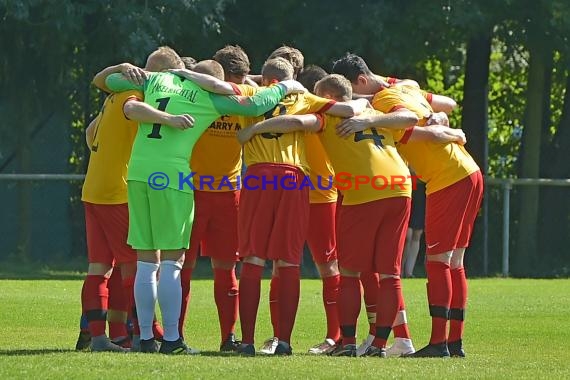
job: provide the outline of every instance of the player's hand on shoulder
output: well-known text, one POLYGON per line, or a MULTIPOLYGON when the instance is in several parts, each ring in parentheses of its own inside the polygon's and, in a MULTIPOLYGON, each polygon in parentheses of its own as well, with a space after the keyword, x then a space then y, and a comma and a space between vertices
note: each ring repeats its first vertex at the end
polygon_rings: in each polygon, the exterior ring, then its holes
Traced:
POLYGON ((148 76, 147 72, 143 69, 134 65, 128 63, 124 63, 121 67, 121 72, 125 78, 135 85, 143 85, 148 76))
POLYGON ((254 135, 254 131, 253 127, 255 124, 254 125, 244 128, 243 128, 237 132, 236 136, 240 144, 243 145, 249 141, 254 135))
POLYGON ((299 82, 295 80, 286 80, 279 82, 279 84, 284 85, 286 90, 287 95, 291 94, 302 93, 308 92, 306 88, 299 82))
POLYGON ((336 132, 339 137, 343 138, 347 138, 351 136, 357 132, 363 131, 368 128, 369 123, 369 119, 365 116, 354 116, 354 117, 346 119, 340 123, 336 127, 336 132))
POLYGON ((191 128, 194 126, 195 120, 191 115, 187 114, 182 114, 180 115, 170 115, 169 118, 169 126, 179 129, 184 130, 191 128))
POLYGON ((449 120, 447 115, 443 112, 438 112, 436 113, 432 113, 426 123, 426 125, 440 125, 449 126, 449 120))

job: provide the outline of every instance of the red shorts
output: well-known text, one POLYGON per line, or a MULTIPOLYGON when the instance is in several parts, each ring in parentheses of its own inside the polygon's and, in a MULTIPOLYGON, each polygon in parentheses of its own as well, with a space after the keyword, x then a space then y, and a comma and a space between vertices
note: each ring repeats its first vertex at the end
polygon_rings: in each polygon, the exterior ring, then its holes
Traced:
POLYGON ((253 256, 268 260, 282 260, 288 263, 300 265, 304 243, 306 239, 309 216, 309 201, 308 187, 304 185, 300 191, 299 185, 304 177, 303 173, 298 167, 282 164, 255 164, 248 167, 244 179, 238 215, 239 257, 248 257, 253 256), (287 187, 281 185, 283 180, 287 187))
POLYGON ((213 192, 194 190, 195 211, 189 247, 187 251, 187 257, 189 261, 196 259, 199 251, 202 256, 208 256, 214 259, 231 262, 238 261, 237 249, 238 245, 237 228, 238 208, 240 193, 239 191, 218 192, 213 192))
POLYGON ((426 254, 438 254, 451 251, 457 248, 464 248, 468 247, 475 219, 479 210, 483 194, 483 180, 481 172, 477 171, 469 176, 443 189, 427 195, 426 202, 426 222, 425 226, 426 254))
POLYGON ((346 269, 357 272, 376 272, 382 274, 399 276, 402 256, 404 246, 411 206, 411 199, 406 197, 393 197, 355 205, 342 205, 338 216, 337 243, 339 266, 346 269))
POLYGON ((314 262, 318 264, 322 264, 337 260, 335 223, 337 202, 330 202, 328 203, 314 203, 310 204, 309 213, 309 223, 307 237, 307 243, 311 252, 314 262))
POLYGON ((127 243, 129 219, 128 208, 127 204, 106 205, 84 202, 86 226, 86 237, 89 263, 99 263, 113 265, 114 262, 118 264, 136 262, 137 258, 136 251, 131 248, 127 243))

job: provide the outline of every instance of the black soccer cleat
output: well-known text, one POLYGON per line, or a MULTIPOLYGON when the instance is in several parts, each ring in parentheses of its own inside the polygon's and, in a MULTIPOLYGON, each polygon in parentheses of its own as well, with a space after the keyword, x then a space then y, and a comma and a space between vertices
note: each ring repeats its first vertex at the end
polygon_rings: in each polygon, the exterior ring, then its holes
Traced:
POLYGON ((450 356, 453 357, 460 357, 464 358, 466 355, 462 345, 462 339, 452 342, 448 342, 447 344, 450 356))
POLYGON ((243 356, 254 356, 256 355, 255 346, 252 344, 245 344, 243 343, 239 345, 236 351, 239 354, 243 356))
POLYGON ((371 357, 375 357, 386 358, 386 348, 380 348, 373 346, 369 346, 362 356, 371 357))
POLYGON ((284 341, 279 341, 277 345, 275 350, 274 355, 279 356, 287 356, 292 355, 292 349, 289 343, 288 343, 284 341))
POLYGON ((89 331, 81 331, 79 334, 76 344, 75 349, 78 351, 85 351, 89 350, 91 342, 91 336, 89 331))
POLYGON ((220 352, 236 352, 238 349, 241 343, 241 341, 236 340, 235 337, 234 333, 230 333, 226 339, 220 346, 220 352))
POLYGON ((446 358, 450 357, 450 353, 447 346, 446 342, 435 344, 429 344, 423 348, 410 355, 406 355, 405 357, 414 358, 446 358))
POLYGON ((181 355, 190 354, 190 350, 181 337, 175 341, 171 341, 163 340, 159 349, 159 353, 163 354, 172 355, 181 355))
POLYGON ((356 344, 347 344, 345 345, 341 345, 337 346, 337 348, 328 355, 332 356, 339 356, 356 357, 356 348, 357 350, 356 344))
POLYGON ((159 352, 159 347, 157 341, 153 338, 146 340, 140 339, 140 351, 138 352, 145 353, 155 353, 159 352))

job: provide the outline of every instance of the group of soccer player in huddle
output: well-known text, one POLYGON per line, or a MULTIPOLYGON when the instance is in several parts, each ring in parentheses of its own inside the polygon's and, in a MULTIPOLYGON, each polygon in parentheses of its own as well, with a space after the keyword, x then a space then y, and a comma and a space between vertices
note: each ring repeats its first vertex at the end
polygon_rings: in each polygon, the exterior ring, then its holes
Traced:
POLYGON ((227 46, 217 51, 211 60, 197 62, 163 46, 149 55, 144 69, 125 63, 103 69, 92 82, 109 94, 100 112, 85 131, 91 153, 82 196, 85 207, 89 267, 82 291, 83 326, 77 344, 77 349, 195 354, 200 353, 186 344, 190 337, 184 337, 192 274, 198 255, 210 257, 214 276, 214 296, 220 324, 220 351, 255 356, 254 340, 262 277, 266 261, 273 261, 269 300, 273 336, 259 349, 263 354, 292 355, 291 341, 300 295, 300 266, 304 243, 308 245, 322 281, 322 296, 326 319, 325 340, 309 349, 309 354, 343 356, 465 357, 462 341, 467 293, 467 284, 463 262, 483 193, 482 173, 464 147, 466 140, 462 130, 450 128, 447 116, 457 105, 451 98, 423 91, 415 81, 374 75, 361 57, 350 53, 335 61, 330 75, 321 67, 305 64, 301 51, 285 45, 272 52, 262 67, 261 75, 251 75, 249 57, 239 46, 227 46), (426 217, 425 221, 427 293, 432 329, 429 344, 416 352, 410 336, 400 278, 402 257, 411 207, 411 192, 415 182, 408 167, 426 184, 426 217), (367 338, 357 346, 356 327, 363 296, 370 326, 367 338), (333 178, 341 172, 352 185, 341 187, 333 178), (182 186, 178 180, 190 174, 195 186, 182 186), (155 301, 161 308, 162 326, 155 320, 155 301), (240 186, 242 168, 245 163, 248 186, 240 186), (236 339, 235 328, 238 318, 241 325, 241 341, 236 339), (238 284, 235 263, 242 261, 238 284), (391 331, 394 335, 393 345, 386 347, 391 331), (163 175, 157 190, 155 173, 163 175), (204 187, 202 177, 214 178, 204 187), (308 177, 314 186, 301 186, 308 177), (386 178, 402 179, 388 184, 386 178), (328 180, 330 186, 315 186, 328 180))

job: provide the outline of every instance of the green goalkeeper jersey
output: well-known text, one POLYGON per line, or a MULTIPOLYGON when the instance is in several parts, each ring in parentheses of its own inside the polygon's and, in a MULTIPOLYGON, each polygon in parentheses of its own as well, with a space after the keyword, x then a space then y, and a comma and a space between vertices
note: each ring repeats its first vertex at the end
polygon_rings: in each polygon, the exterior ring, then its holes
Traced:
MULTIPOLYGON (((194 146, 198 139, 214 120, 224 115, 258 116, 274 108, 285 94, 285 87, 280 85, 269 87, 248 98, 241 98, 210 93, 191 81, 170 73, 150 73, 148 79, 142 87, 129 82, 120 74, 111 74, 106 81, 106 85, 114 92, 136 89, 144 91, 144 102, 156 108, 175 115, 190 114, 195 120, 194 127, 182 130, 157 124, 141 123, 135 139, 130 159, 127 180, 147 182, 152 174, 158 172, 165 173, 169 181, 168 187, 187 192, 192 192, 191 183, 189 161, 194 146), (181 183, 180 178, 188 178, 181 183)), ((211 158, 216 161, 215 152, 211 158)))

